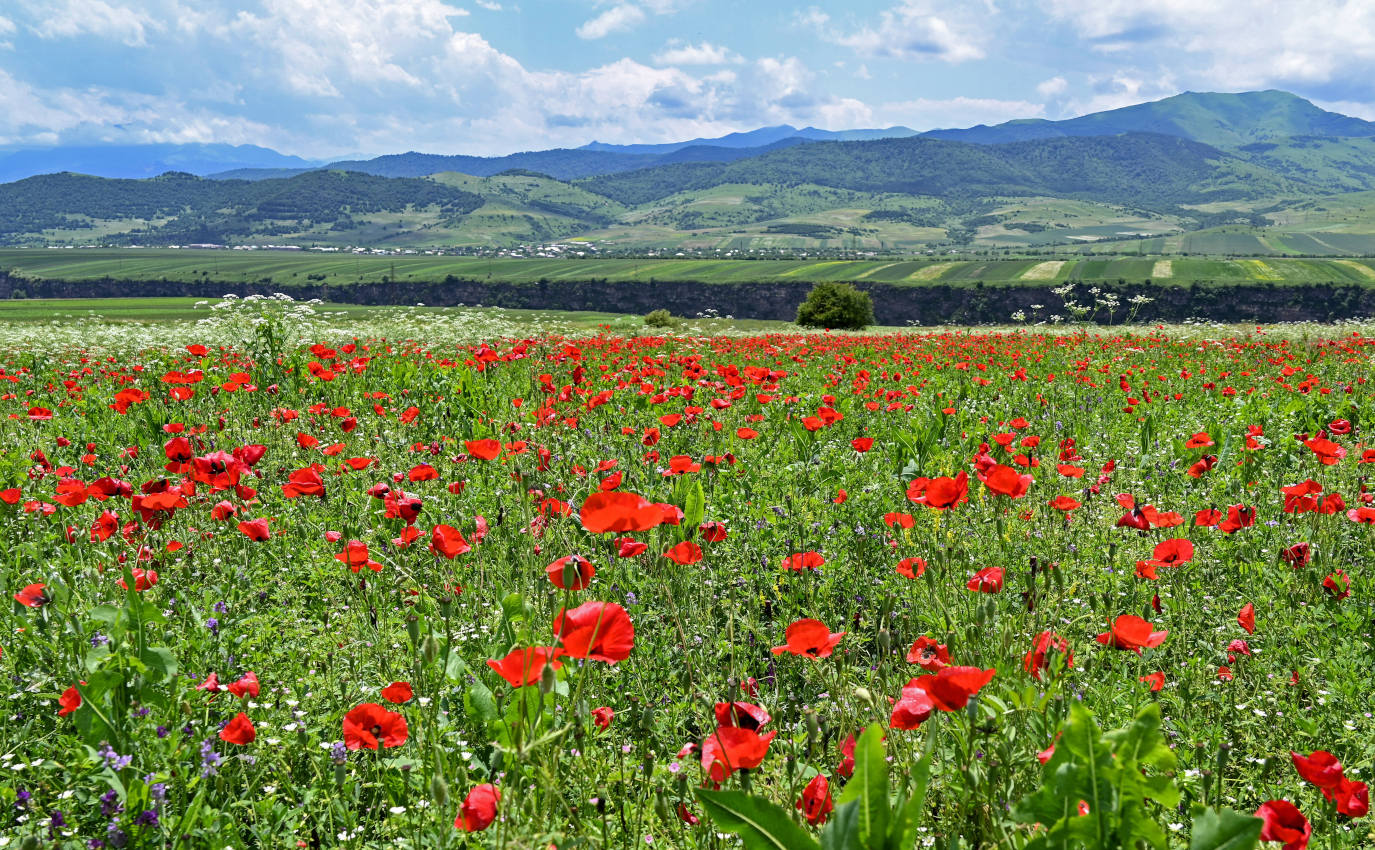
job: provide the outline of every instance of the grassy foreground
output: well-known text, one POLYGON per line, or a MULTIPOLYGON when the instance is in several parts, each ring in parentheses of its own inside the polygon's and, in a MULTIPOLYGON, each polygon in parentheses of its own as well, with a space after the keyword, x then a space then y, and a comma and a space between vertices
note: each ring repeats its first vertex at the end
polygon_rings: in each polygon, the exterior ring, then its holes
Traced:
POLYGON ((0 834, 21 847, 731 847, 942 847, 1256 847, 1260 836, 1354 849, 1375 840, 1361 801, 1375 758, 1368 689, 1375 520, 1369 327, 889 334, 620 335, 445 312, 326 319, 286 302, 256 300, 217 309, 205 322, 91 323, 84 336, 19 322, 0 335, 6 391, 0 403, 0 528, 5 538, 0 669, 12 681, 0 741, 0 834))

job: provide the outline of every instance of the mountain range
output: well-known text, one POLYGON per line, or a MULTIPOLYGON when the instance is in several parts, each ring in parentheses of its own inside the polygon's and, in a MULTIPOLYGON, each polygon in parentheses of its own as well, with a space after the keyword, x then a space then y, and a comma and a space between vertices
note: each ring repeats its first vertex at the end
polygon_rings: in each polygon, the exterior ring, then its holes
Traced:
POLYGON ((1321 109, 1290 93, 1268 91, 1233 94, 1193 93, 1060 121, 1036 120, 917 133, 905 127, 834 132, 785 125, 674 144, 588 145, 491 157, 447 156, 413 152, 317 166, 260 148, 160 146, 156 163, 177 163, 176 173, 145 180, 130 149, 116 151, 130 174, 119 180, 70 173, 36 176, 0 185, 0 244, 221 242, 270 239, 333 244, 496 246, 577 237, 623 247, 677 247, 726 249, 860 247, 899 251, 944 245, 1027 246, 1151 238, 1227 225, 1318 227, 1321 211, 1351 207, 1345 230, 1360 229, 1369 199, 1371 250, 1375 252, 1375 200, 1360 193, 1375 192, 1375 123, 1321 109), (204 172, 215 163, 232 159, 244 167, 204 172))

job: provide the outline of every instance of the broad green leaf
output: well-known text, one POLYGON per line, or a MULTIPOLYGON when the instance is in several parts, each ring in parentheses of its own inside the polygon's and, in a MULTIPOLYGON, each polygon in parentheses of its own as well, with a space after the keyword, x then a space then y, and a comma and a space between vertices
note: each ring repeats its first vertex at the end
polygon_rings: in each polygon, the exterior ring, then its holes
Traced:
POLYGON ((746 850, 820 850, 820 845, 777 806, 761 798, 752 796, 739 791, 712 791, 697 788, 696 794, 707 814, 718 828, 740 836, 746 850))
POLYGON ((923 753, 910 775, 911 792, 907 799, 901 806, 894 809, 888 832, 886 846, 888 850, 907 850, 915 845, 928 789, 933 755, 932 750, 933 736, 928 733, 923 753))
POLYGON ((862 850, 863 846, 859 834, 859 801, 851 801, 836 806, 820 834, 820 842, 822 850, 862 850))
POLYGON ((684 509, 684 525, 690 528, 695 528, 701 524, 705 515, 705 497, 700 479, 693 479, 691 485, 687 491, 684 509))
POLYGON ((163 647, 146 647, 141 654, 140 659, 149 671, 149 680, 156 684, 166 682, 176 675, 178 669, 178 665, 170 649, 163 647))
POLYGON ((1209 808, 1204 811, 1194 820, 1189 850, 1252 850, 1257 846, 1263 823, 1262 819, 1242 814, 1228 808, 1217 810, 1209 808))
POLYGON ((886 761, 882 726, 873 723, 862 733, 855 746, 855 767, 853 775, 840 797, 839 803, 858 801, 859 834, 861 846, 870 850, 882 850, 887 840, 890 801, 889 800, 888 765, 886 761))
POLYGON ((480 723, 487 723, 499 719, 499 714, 494 696, 488 688, 480 682, 475 682, 469 686, 464 695, 465 711, 470 718, 480 723))

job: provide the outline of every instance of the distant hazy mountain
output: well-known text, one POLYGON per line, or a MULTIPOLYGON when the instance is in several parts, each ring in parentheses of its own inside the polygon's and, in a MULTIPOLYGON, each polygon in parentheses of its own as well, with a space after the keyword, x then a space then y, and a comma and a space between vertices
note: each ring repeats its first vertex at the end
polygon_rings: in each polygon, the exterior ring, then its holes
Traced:
POLYGON ((1375 123, 1323 110, 1305 99, 1283 91, 1272 90, 1260 92, 1226 93, 1184 93, 1157 101, 1144 103, 1059 121, 1036 119, 1015 120, 993 126, 981 125, 965 129, 941 129, 922 134, 926 137, 983 144, 992 144, 1058 137, 1110 135, 1131 132, 1147 132, 1181 137, 1226 149, 1298 136, 1345 137, 1375 137, 1375 123))
POLYGON ((40 174, 71 172, 111 178, 147 178, 171 171, 203 175, 235 168, 309 168, 320 163, 253 145, 201 144, 151 144, 67 147, 31 148, 0 153, 0 184, 40 174))
POLYGON ((777 125, 746 132, 738 132, 715 138, 700 138, 676 143, 619 145, 595 142, 583 146, 578 149, 629 154, 646 154, 665 155, 690 147, 739 148, 767 147, 789 139, 816 141, 852 141, 907 137, 917 135, 916 131, 906 127, 897 126, 884 129, 863 129, 839 131, 830 131, 809 127, 799 129, 789 125, 777 125))

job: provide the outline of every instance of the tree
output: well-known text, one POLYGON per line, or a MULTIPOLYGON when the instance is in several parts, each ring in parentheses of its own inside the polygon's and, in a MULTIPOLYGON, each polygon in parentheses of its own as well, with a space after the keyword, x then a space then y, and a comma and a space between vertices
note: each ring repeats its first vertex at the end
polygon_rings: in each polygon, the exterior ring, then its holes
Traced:
POLYGON ((822 282, 815 285, 797 311, 797 323, 805 327, 858 330, 875 323, 872 299, 869 294, 858 290, 852 285, 833 282, 822 282))

